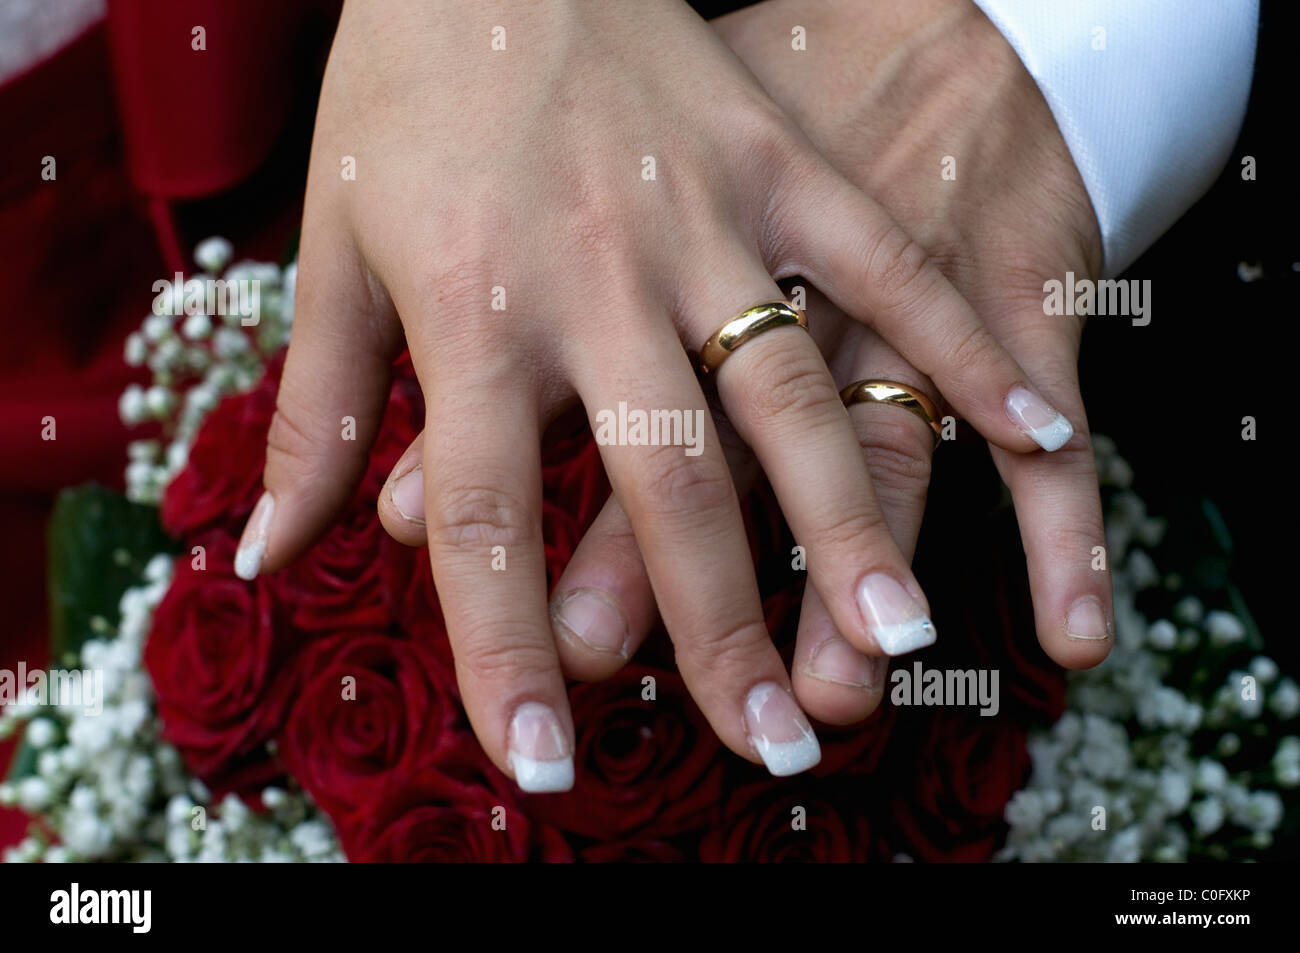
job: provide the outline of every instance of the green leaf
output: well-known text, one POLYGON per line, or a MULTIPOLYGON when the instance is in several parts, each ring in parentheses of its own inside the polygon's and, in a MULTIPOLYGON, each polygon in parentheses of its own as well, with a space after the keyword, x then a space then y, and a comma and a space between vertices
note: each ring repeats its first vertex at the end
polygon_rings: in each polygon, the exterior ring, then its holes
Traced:
POLYGON ((119 623, 119 602, 125 590, 140 583, 147 560, 161 552, 177 552, 179 547, 163 532, 156 507, 133 503, 118 493, 98 485, 90 484, 60 492, 48 529, 48 569, 51 635, 51 665, 74 664, 81 645, 94 634, 119 623))
POLYGON ((286 267, 294 261, 298 256, 301 233, 301 226, 298 226, 290 237, 281 255, 279 264, 282 269, 286 267))
POLYGON ((1216 543, 1225 554, 1231 555, 1234 550, 1233 541, 1226 522, 1217 506, 1207 498, 1202 498, 1201 503, 1202 511, 1209 524, 1216 543))
POLYGON ((36 774, 37 750, 23 737, 19 743, 10 765, 8 780, 15 781, 36 774))

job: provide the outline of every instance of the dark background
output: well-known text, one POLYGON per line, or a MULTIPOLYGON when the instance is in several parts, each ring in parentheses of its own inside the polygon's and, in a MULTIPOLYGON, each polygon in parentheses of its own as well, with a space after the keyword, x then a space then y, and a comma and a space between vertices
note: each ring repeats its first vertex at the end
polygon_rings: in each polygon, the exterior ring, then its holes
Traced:
POLYGON ((1082 390, 1092 430, 1112 436, 1136 472, 1135 488, 1154 513, 1192 512, 1200 498, 1209 497, 1221 512, 1234 541, 1232 574, 1277 660, 1293 672, 1300 657, 1282 601, 1290 596, 1283 569, 1294 564, 1292 541, 1295 526, 1292 386, 1296 379, 1294 322, 1300 313, 1300 226, 1296 216, 1300 187, 1293 164, 1296 83, 1295 4, 1263 1, 1255 79, 1245 122, 1230 161, 1210 192, 1125 273, 1127 277, 1152 280, 1153 318, 1147 327, 1132 327, 1128 320, 1094 319, 1085 333, 1081 363, 1082 390), (1263 266, 1263 278, 1247 283, 1237 277, 1238 262, 1263 266), (1241 180, 1241 159, 1248 154, 1256 159, 1256 181, 1241 180), (1257 419, 1257 440, 1241 440, 1243 416, 1257 419))

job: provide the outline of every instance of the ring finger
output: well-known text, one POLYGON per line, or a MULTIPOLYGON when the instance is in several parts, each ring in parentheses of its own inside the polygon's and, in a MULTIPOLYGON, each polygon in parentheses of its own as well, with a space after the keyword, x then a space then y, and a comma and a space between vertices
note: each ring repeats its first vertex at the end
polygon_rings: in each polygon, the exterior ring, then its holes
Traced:
MULTIPOLYGON (((871 478, 848 414, 813 338, 797 327, 778 327, 744 341, 723 359, 714 374, 722 405, 741 438, 753 449, 807 558, 809 576, 837 628, 858 650, 871 654, 898 655, 933 643, 935 634, 924 595, 892 536, 871 485, 871 478)), ((700 310, 717 314, 721 301, 744 301, 745 285, 718 279, 695 300, 714 303, 700 310)))

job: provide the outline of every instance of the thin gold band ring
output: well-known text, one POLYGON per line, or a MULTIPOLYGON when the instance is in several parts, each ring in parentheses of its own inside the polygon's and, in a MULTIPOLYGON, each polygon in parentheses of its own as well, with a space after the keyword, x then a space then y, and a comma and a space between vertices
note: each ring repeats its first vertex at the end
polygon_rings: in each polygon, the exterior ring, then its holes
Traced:
POLYGON ((942 430, 936 405, 929 397, 913 388, 898 382, 874 379, 865 379, 852 383, 842 390, 840 396, 846 407, 859 403, 884 403, 899 407, 913 413, 925 422, 934 433, 936 446, 941 440, 942 430))
POLYGON ((704 343, 699 355, 699 369, 703 375, 715 374, 727 357, 741 346, 764 332, 780 327, 798 325, 806 330, 808 326, 805 314, 784 301, 775 301, 749 308, 727 322, 704 343))

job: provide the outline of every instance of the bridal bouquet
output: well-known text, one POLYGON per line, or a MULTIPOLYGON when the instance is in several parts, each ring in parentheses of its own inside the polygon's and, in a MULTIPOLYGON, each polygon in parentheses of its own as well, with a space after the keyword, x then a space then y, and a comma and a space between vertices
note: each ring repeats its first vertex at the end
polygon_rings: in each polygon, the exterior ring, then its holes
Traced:
MULTIPOLYGON (((986 860, 1107 859, 1247 858, 1264 855, 1287 820, 1300 779, 1299 690, 1260 650, 1260 637, 1225 580, 1156 569, 1166 528, 1127 487, 1132 475, 1107 440, 1097 439, 1117 593, 1117 645, 1099 669, 1072 676, 1064 715, 1063 678, 1032 659, 1011 630, 995 633, 988 656, 1004 666, 1002 718, 967 709, 882 707, 865 725, 821 732, 824 759, 813 774, 780 780, 724 751, 682 686, 660 632, 617 677, 570 692, 578 737, 576 786, 566 795, 523 796, 482 754, 462 712, 426 551, 397 545, 380 529, 374 505, 388 472, 423 425, 423 400, 408 360, 398 361, 386 416, 366 476, 337 526, 294 567, 249 583, 233 575, 235 541, 259 494, 265 442, 293 312, 294 267, 229 262, 229 244, 210 239, 195 254, 206 278, 259 282, 261 315, 251 327, 237 316, 151 314, 127 344, 127 362, 148 367, 154 383, 125 392, 120 409, 127 423, 156 422, 163 436, 131 444, 126 499, 93 486, 65 492, 50 528, 54 664, 91 673, 103 689, 97 707, 25 694, 0 714, 0 734, 24 731, 23 745, 0 800, 33 814, 32 834, 8 854, 11 860, 785 860, 986 860), (1030 737, 1029 721, 1055 725, 1030 737)), ((596 445, 581 428, 553 435, 546 448, 544 530, 549 578, 554 582, 608 492, 596 445)), ((790 541, 770 494, 759 491, 745 502, 769 627, 782 646, 790 643, 801 595, 789 565, 790 541)))

